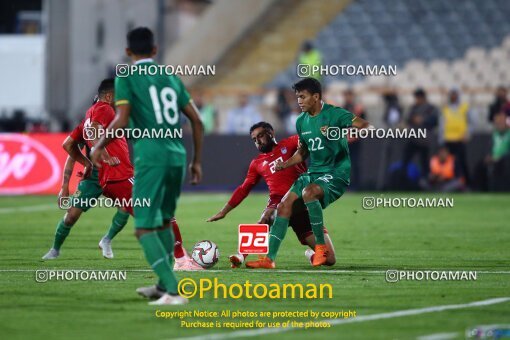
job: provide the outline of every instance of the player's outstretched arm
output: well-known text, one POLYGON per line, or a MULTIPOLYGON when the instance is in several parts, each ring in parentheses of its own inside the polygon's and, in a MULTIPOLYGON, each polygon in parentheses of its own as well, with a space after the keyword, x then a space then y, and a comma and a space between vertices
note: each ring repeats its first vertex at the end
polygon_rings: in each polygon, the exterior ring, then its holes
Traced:
POLYGON ((303 143, 300 142, 298 148, 292 157, 287 160, 288 161, 282 162, 276 162, 275 167, 276 171, 279 171, 296 165, 304 161, 308 158, 309 152, 307 146, 303 143))
POLYGON ((79 148, 78 144, 72 137, 68 136, 62 145, 64 149, 73 160, 78 162, 84 166, 83 175, 84 178, 88 177, 92 170, 93 165, 91 161, 86 157, 82 153, 79 148))
POLYGON ((191 100, 182 110, 184 114, 189 120, 191 124, 193 139, 193 146, 194 144, 192 159, 192 163, 190 164, 191 180, 191 184, 198 184, 201 180, 202 174, 201 163, 201 159, 202 147, 204 131, 203 124, 199 115, 198 110, 194 103, 191 100))
POLYGON ((230 211, 234 209, 234 207, 230 206, 227 202, 224 207, 216 214, 208 219, 207 218, 207 222, 212 222, 223 219, 230 211))
POLYGON ((255 185, 260 181, 261 177, 257 170, 255 161, 251 161, 246 177, 243 183, 239 186, 236 189, 229 200, 219 212, 215 215, 206 220, 207 222, 211 222, 219 220, 224 218, 227 214, 241 203, 249 194, 255 185))

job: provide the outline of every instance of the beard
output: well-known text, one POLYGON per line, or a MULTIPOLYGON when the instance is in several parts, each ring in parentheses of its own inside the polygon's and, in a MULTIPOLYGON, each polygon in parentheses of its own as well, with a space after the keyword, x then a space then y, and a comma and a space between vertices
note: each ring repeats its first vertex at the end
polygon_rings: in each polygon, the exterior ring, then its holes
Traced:
POLYGON ((272 150, 274 146, 274 142, 272 140, 267 144, 262 146, 262 144, 259 148, 259 151, 263 153, 267 153, 271 151, 273 151, 272 150))

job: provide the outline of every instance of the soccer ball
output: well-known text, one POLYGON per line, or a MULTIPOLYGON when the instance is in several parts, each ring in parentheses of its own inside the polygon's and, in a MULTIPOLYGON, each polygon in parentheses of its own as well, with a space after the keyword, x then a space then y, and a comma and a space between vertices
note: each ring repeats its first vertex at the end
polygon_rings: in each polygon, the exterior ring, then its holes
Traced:
POLYGON ((193 260, 202 267, 206 269, 213 267, 217 263, 219 259, 219 250, 217 246, 214 242, 208 240, 204 240, 195 244, 193 248, 192 255, 193 260))

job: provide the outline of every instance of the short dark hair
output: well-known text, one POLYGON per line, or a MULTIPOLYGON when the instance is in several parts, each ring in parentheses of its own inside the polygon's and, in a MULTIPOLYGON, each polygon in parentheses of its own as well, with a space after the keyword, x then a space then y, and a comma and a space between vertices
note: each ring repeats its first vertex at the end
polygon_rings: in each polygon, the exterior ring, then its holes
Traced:
POLYGON ((97 95, 100 97, 107 93, 108 92, 112 92, 114 89, 114 79, 112 78, 109 78, 102 80, 98 88, 98 90, 97 95))
POLYGON ((306 90, 312 94, 318 93, 319 94, 319 98, 322 98, 322 88, 321 84, 317 79, 313 78, 305 78, 295 83, 292 87, 293 90, 297 92, 306 90))
POLYGON ((145 27, 137 27, 129 32, 127 35, 127 40, 128 48, 136 55, 147 55, 151 53, 154 47, 154 36, 152 32, 149 28, 145 27))
POLYGON ((265 130, 274 131, 274 130, 271 124, 270 124, 266 122, 262 121, 255 124, 250 127, 250 134, 256 129, 260 127, 264 128, 265 130))
POLYGON ((414 97, 417 97, 426 98, 426 93, 424 89, 420 88, 419 88, 414 91, 414 97))

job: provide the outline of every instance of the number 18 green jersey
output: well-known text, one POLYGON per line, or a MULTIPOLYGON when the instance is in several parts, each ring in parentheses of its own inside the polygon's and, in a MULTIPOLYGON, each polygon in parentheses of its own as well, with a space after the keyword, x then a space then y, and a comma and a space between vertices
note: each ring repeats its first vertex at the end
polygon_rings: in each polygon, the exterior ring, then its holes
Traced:
POLYGON ((333 106, 328 104, 323 104, 322 109, 318 115, 312 117, 309 113, 304 112, 297 118, 296 127, 301 143, 307 146, 310 154, 310 161, 308 173, 313 174, 331 174, 342 177, 348 182, 350 177, 350 170, 351 166, 347 139, 342 137, 342 129, 351 127, 355 116, 350 112, 342 108, 333 106))
MULTIPOLYGON (((163 73, 153 74, 135 72, 124 77, 115 77, 115 106, 129 104, 131 107, 129 128, 137 130, 131 132, 134 142, 134 165, 140 164, 160 166, 181 166, 186 164, 186 152, 182 140, 182 135, 179 116, 180 110, 190 102, 190 95, 179 78, 174 75, 167 75, 163 73), (141 133, 141 138, 137 137, 141 133)), ((136 64, 146 66, 157 65, 151 60, 136 64)))

